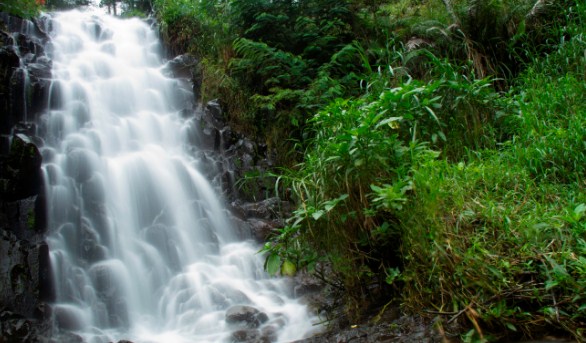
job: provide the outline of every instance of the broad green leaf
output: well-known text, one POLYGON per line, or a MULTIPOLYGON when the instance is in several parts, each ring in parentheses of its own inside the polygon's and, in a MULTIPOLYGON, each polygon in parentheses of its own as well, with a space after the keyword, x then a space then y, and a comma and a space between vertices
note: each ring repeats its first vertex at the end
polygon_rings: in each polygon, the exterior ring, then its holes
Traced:
POLYGON ((265 263, 265 268, 267 272, 271 275, 276 275, 279 270, 281 263, 281 258, 279 255, 273 253, 273 254, 269 255, 266 260, 265 263))
POLYGON ((316 211, 311 215, 314 220, 319 220, 325 213, 326 212, 322 210, 318 210, 316 211))

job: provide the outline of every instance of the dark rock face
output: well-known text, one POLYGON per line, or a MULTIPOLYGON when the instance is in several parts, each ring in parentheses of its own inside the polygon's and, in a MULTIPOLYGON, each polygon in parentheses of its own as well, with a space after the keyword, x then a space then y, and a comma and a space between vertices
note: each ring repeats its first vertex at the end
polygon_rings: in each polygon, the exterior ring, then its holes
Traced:
POLYGON ((0 314, 0 336, 3 342, 35 342, 38 332, 36 323, 10 311, 2 311, 0 314))
POLYGON ((26 241, 20 240, 13 234, 2 230, 0 238, 0 250, 5 254, 0 265, 0 297, 2 305, 6 308, 20 313, 28 317, 35 317, 38 311, 37 306, 43 301, 50 300, 52 292, 47 287, 49 283, 47 282, 50 277, 50 270, 49 251, 46 243, 32 244, 26 241))
POLYGON ((46 228, 46 206, 41 171, 42 158, 38 148, 42 142, 36 135, 36 127, 34 123, 46 106, 51 74, 51 61, 45 54, 44 47, 48 39, 39 23, 8 16, 0 12, 0 342, 36 342, 48 328, 48 321, 52 314, 46 303, 54 299, 54 293, 48 245, 43 241, 46 228))
POLYGON ((42 182, 41 170, 40 170, 42 159, 39 151, 35 144, 33 144, 30 138, 22 134, 17 134, 12 137, 12 141, 8 155, 5 159, 0 172, 0 192, 5 200, 12 201, 29 197, 38 194, 40 190, 42 182))
POLYGON ((51 75, 51 60, 46 56, 44 47, 50 39, 41 27, 44 26, 38 21, 31 21, 9 16, 4 13, 0 13, 0 94, 3 94, 0 98, 0 135, 9 135, 13 127, 21 121, 35 121, 46 107, 51 75))
POLYGON ((0 251, 1 255, 0 268, 0 337, 2 342, 36 342, 49 330, 50 308, 45 303, 53 300, 54 292, 52 286, 49 256, 49 250, 45 242, 35 243, 18 239, 15 235, 2 229, 0 233, 0 251))
POLYGON ((202 83, 201 73, 199 71, 199 61, 193 56, 189 54, 184 54, 178 56, 167 62, 163 70, 166 76, 181 79, 188 79, 192 83, 193 89, 193 94, 196 102, 199 102, 200 98, 200 91, 202 83))
POLYGON ((241 179, 248 173, 266 173, 274 164, 265 144, 255 142, 234 131, 225 122, 224 114, 218 101, 214 100, 193 111, 186 110, 182 117, 187 118, 185 134, 187 139, 192 146, 192 152, 200 162, 200 169, 212 180, 221 185, 225 194, 229 200, 242 199, 250 200, 259 199, 264 199, 274 184, 271 179, 270 185, 259 184, 246 190, 240 189, 235 186, 235 182, 241 179))
POLYGON ((263 143, 256 142, 232 130, 225 122, 224 114, 218 101, 214 100, 195 110, 184 110, 181 114, 187 124, 185 134, 190 146, 191 151, 198 161, 198 168, 209 179, 221 188, 228 202, 233 221, 238 228, 242 239, 252 238, 262 243, 278 228, 284 225, 282 218, 286 217, 290 212, 292 208, 291 204, 276 197, 267 198, 267 194, 274 194, 275 178, 267 175, 274 165, 274 158, 263 143), (255 174, 261 176, 241 187, 240 182, 249 174, 255 174))
POLYGON ((198 63, 197 59, 191 55, 187 54, 183 54, 185 55, 180 55, 167 62, 164 68, 164 72, 167 76, 175 78, 188 78, 190 79, 194 77, 194 69, 197 67, 198 63))
POLYGON ((229 207, 236 219, 236 221, 243 230, 250 233, 252 238, 261 243, 265 242, 277 229, 284 226, 283 217, 292 212, 292 206, 290 202, 281 200, 280 198, 274 197, 255 202, 249 202, 238 199, 232 202, 229 207))

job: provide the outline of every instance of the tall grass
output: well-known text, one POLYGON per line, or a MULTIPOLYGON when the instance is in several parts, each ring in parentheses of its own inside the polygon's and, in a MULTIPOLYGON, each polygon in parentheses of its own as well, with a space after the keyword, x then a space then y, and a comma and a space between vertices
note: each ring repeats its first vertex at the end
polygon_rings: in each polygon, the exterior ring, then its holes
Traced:
POLYGON ((466 162, 431 161, 414 172, 413 183, 414 195, 408 205, 409 211, 400 214, 403 231, 402 254, 407 262, 401 278, 406 282, 404 304, 413 311, 443 318, 443 323, 458 321, 472 329, 464 338, 485 341, 517 336, 534 337, 550 333, 566 334, 580 341, 586 340, 584 328, 586 323, 586 250, 584 172, 585 159, 584 126, 586 118, 585 81, 584 7, 567 9, 574 22, 564 30, 573 37, 567 42, 562 38, 556 50, 544 57, 537 57, 521 76, 510 95, 511 103, 518 104, 519 114, 509 131, 511 139, 500 146, 499 150, 472 151, 466 162))
POLYGON ((443 317, 445 322, 457 320, 466 327, 474 327, 479 338, 491 333, 495 339, 498 333, 535 337, 560 330, 584 340, 582 328, 586 318, 585 295, 584 217, 586 195, 577 188, 554 184, 543 184, 532 180, 528 171, 520 165, 508 163, 501 155, 495 154, 474 159, 466 163, 452 164, 442 161, 432 161, 417 170, 413 179, 415 194, 408 206, 409 210, 401 214, 401 222, 404 228, 402 251, 406 264, 402 277, 406 284, 404 298, 405 306, 414 312, 443 317))

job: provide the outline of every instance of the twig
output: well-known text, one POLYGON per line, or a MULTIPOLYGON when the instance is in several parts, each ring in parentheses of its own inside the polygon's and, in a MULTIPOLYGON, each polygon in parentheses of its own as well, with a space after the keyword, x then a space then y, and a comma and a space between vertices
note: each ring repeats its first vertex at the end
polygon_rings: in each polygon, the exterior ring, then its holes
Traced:
POLYGON ((458 312, 457 311, 449 312, 436 311, 430 310, 424 310, 424 312, 432 314, 442 315, 446 315, 446 316, 458 314, 458 312))
POLYGON ((470 304, 460 311, 450 319, 447 323, 449 324, 456 320, 457 318, 471 308, 471 306, 475 303, 471 302, 470 304))

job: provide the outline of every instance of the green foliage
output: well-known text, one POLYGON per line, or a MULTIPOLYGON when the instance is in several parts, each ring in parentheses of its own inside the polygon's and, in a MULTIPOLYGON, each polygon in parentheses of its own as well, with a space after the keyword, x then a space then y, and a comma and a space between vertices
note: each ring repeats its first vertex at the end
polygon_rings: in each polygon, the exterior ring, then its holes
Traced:
POLYGON ((415 46, 424 46, 431 49, 437 54, 454 59, 471 61, 476 76, 482 78, 491 75, 501 78, 503 82, 509 81, 520 72, 533 56, 550 52, 556 49, 558 36, 562 35, 574 15, 568 15, 568 10, 575 9, 579 2, 571 0, 554 1, 508 0, 485 1, 481 0, 443 0, 434 2, 422 10, 407 14, 401 25, 395 25, 394 29, 411 38, 407 44, 415 46), (445 8, 443 12, 438 6, 441 2, 445 8))
MULTIPOLYGON (((329 99, 345 94, 337 79, 332 76, 324 65, 328 64, 336 53, 351 41, 354 14, 350 11, 350 4, 346 1, 319 0, 298 2, 288 1, 237 1, 230 2, 229 17, 233 27, 240 38, 234 40, 235 58, 230 61, 230 72, 238 81, 241 87, 250 91, 251 108, 256 108, 256 112, 249 116, 272 148, 276 148, 282 156, 292 150, 292 144, 283 141, 280 132, 288 132, 291 138, 298 141, 302 139, 305 122, 313 110, 326 104, 328 98, 322 98, 316 93, 328 92, 329 99)), ((358 84, 358 80, 354 80, 353 89, 358 84)))
POLYGON ((214 63, 223 60, 222 64, 227 65, 232 55, 231 43, 234 38, 225 19, 227 3, 222 1, 160 0, 154 0, 154 7, 158 17, 161 21, 163 34, 170 46, 173 53, 183 53, 187 51, 200 58, 206 57, 214 63))
POLYGON ((511 140, 503 145, 500 151, 471 152, 466 162, 430 161, 413 172, 413 194, 402 213, 397 214, 403 227, 402 255, 406 264, 401 278, 406 284, 405 305, 415 311, 426 307, 435 313, 445 314, 475 327, 464 339, 483 339, 482 331, 512 335, 539 336, 550 330, 562 330, 580 341, 585 339, 583 327, 586 320, 584 301, 586 294, 584 279, 584 214, 586 195, 582 190, 584 157, 583 130, 586 108, 584 82, 584 11, 571 8, 567 10, 583 13, 564 31, 573 33, 572 38, 546 57, 536 59, 523 74, 510 98, 510 103, 519 106, 519 115, 506 125, 515 125, 509 130, 511 140))
POLYGON ((46 0, 45 3, 46 7, 52 10, 69 9, 71 9, 80 6, 85 6, 89 4, 89 0, 46 0))
MULTIPOLYGON (((523 115, 522 128, 524 135, 518 136, 517 155, 535 177, 566 183, 577 182, 584 180, 586 160, 586 148, 583 143, 586 121, 586 104, 583 99, 586 88, 586 57, 584 53, 586 46, 584 12, 584 5, 581 6, 582 20, 577 21, 580 28, 570 40, 560 45, 559 49, 546 57, 537 61, 523 75, 516 101, 520 104, 523 115)), ((577 29, 572 27, 568 31, 577 29)))
MULTIPOLYGON (((299 204, 288 224, 265 249, 273 256, 279 255, 285 260, 297 263, 299 267, 311 266, 319 260, 331 263, 343 284, 349 292, 355 307, 367 291, 366 285, 376 279, 383 283, 386 278, 387 267, 397 267, 392 265, 366 266, 367 258, 374 246, 369 242, 384 240, 394 234, 389 221, 393 214, 385 208, 378 215, 376 209, 388 204, 400 208, 410 187, 410 175, 413 165, 438 155, 427 149, 426 145, 414 142, 406 145, 400 139, 400 131, 397 123, 403 121, 396 115, 408 107, 413 98, 408 94, 413 89, 405 88, 405 97, 393 98, 399 104, 393 108, 389 97, 355 99, 334 101, 311 119, 313 137, 306 153, 304 162, 281 178, 280 185, 291 190, 299 204)), ((423 107, 410 109, 418 117, 425 115, 423 107)), ((391 93, 397 90, 387 90, 391 93)))
POLYGON ((0 3, 0 12, 6 12, 13 15, 28 19, 38 15, 41 8, 41 5, 35 0, 3 0, 0 3))
POLYGON ((232 69, 237 73, 250 80, 244 81, 257 85, 259 94, 271 89, 278 88, 300 88, 308 84, 310 79, 306 74, 308 68, 303 59, 290 53, 270 47, 266 44, 253 41, 243 38, 235 40, 234 45, 235 52, 243 57, 232 60, 232 69))
POLYGON ((583 259, 583 239, 576 236, 576 220, 581 221, 583 205, 574 203, 586 200, 584 193, 561 186, 543 185, 531 181, 527 171, 518 165, 508 163, 499 154, 456 165, 441 161, 431 161, 417 170, 413 178, 415 195, 400 219, 404 229, 402 252, 406 262, 403 278, 409 285, 405 290, 406 305, 414 310, 432 306, 435 311, 453 313, 474 311, 474 319, 482 322, 487 331, 498 332, 504 328, 526 334, 539 334, 537 328, 548 324, 559 325, 569 333, 575 334, 586 318, 579 310, 586 292, 581 266, 583 259), (566 196, 544 201, 545 197, 562 193, 566 196), (568 213, 572 219, 560 220, 560 213, 568 213))

